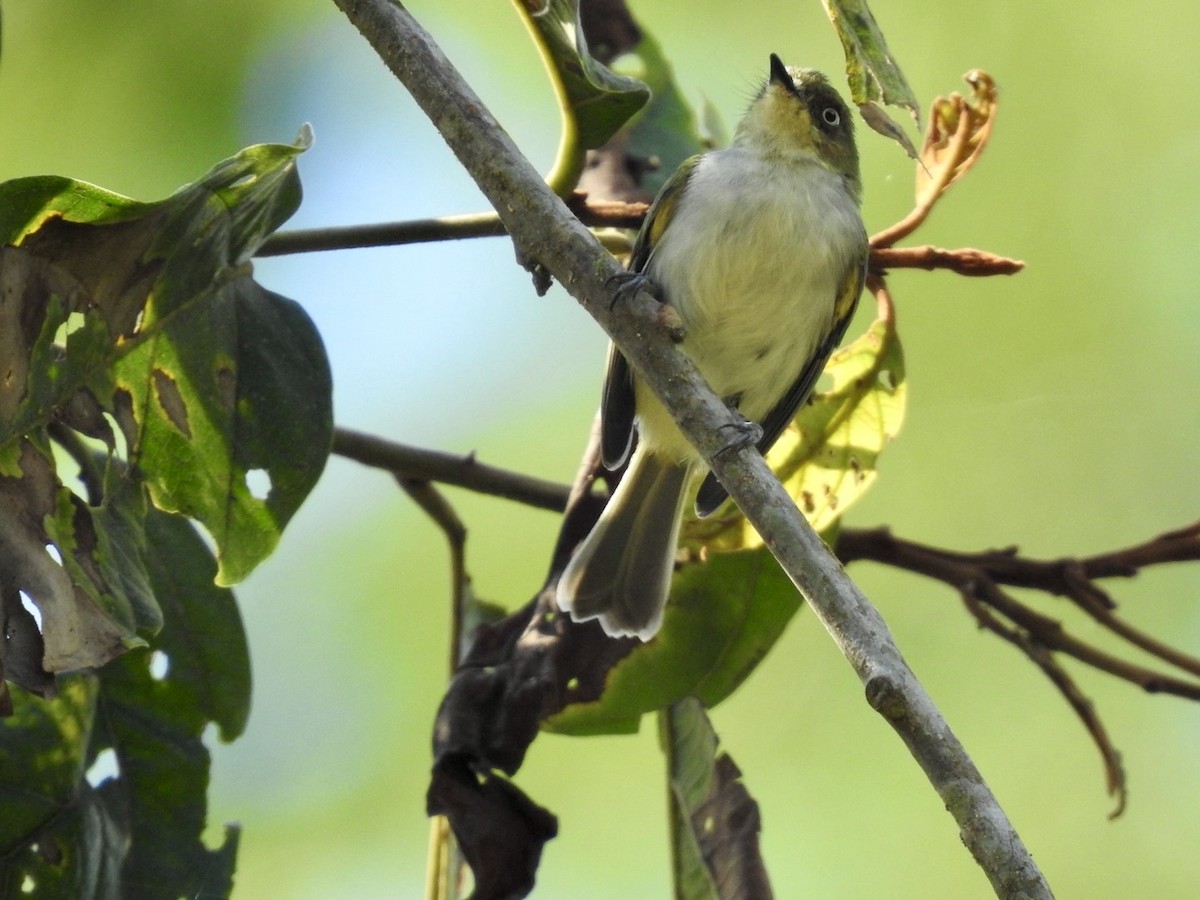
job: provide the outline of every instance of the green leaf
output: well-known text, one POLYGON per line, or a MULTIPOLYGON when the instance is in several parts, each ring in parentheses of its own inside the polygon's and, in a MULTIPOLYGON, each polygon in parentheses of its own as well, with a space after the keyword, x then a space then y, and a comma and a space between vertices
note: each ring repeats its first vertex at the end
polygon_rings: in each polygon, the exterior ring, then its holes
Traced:
POLYGON ((0 794, 3 798, 3 813, 0 817, 0 860, 6 860, 46 827, 72 802, 87 765, 86 752, 94 724, 98 685, 94 677, 80 675, 61 679, 56 699, 44 701, 19 691, 13 693, 14 715, 0 721, 0 794))
POLYGON ((735 690, 771 648, 801 604, 801 598, 769 552, 762 548, 751 551, 713 554, 706 562, 690 562, 677 571, 659 635, 617 663, 609 673, 604 694, 595 702, 571 705, 543 725, 551 731, 575 734, 636 732, 643 714, 660 709, 691 695, 699 698, 711 708, 735 690))
POLYGON ((4 797, 0 826, 0 896, 5 898, 32 897, 69 900, 82 897, 109 900, 121 900, 119 874, 128 846, 128 833, 113 812, 105 807, 85 779, 87 750, 95 725, 99 684, 94 676, 78 675, 61 679, 59 696, 46 702, 19 691, 14 696, 14 716, 0 721, 0 796, 4 797))
MULTIPOLYGON (((233 592, 214 584, 215 563, 208 547, 192 527, 183 520, 151 511, 147 518, 146 538, 154 551, 147 560, 152 586, 164 612, 164 628, 152 646, 166 655, 169 668, 165 684, 164 705, 187 712, 194 731, 209 720, 219 725, 222 739, 231 742, 243 732, 250 709, 251 672, 248 645, 233 592)), ((105 698, 109 696, 109 683, 105 681, 105 698)))
POLYGON ((99 705, 104 717, 92 751, 110 746, 116 753, 120 775, 100 787, 112 808, 126 811, 131 844, 122 875, 127 897, 174 896, 228 896, 231 889, 238 835, 236 828, 227 828, 225 841, 217 850, 209 850, 201 840, 206 824, 206 795, 210 759, 201 737, 209 721, 217 724, 225 741, 242 733, 249 710, 250 674, 247 646, 233 594, 213 584, 216 565, 203 541, 186 521, 151 511, 147 521, 147 538, 153 551, 148 561, 149 576, 164 613, 164 628, 149 650, 126 654, 102 668, 99 705))
POLYGON ((881 101, 885 104, 907 108, 919 126, 920 110, 915 95, 889 50, 883 34, 865 0, 823 0, 826 11, 843 46, 846 58, 848 82, 853 100, 856 104, 881 101))
POLYGON ((133 634, 131 608, 115 597, 105 604, 106 591, 98 588, 99 566, 80 545, 76 537, 74 516, 68 511, 78 509, 68 500, 64 506, 64 490, 57 480, 49 452, 26 440, 19 445, 21 477, 0 477, 0 570, 6 578, 5 590, 23 591, 40 610, 42 621, 41 640, 30 640, 19 647, 9 645, 4 663, 6 676, 34 691, 42 669, 52 672, 97 666, 141 641, 133 634), (59 552, 66 566, 55 563, 45 548, 52 531, 64 542, 59 552), (73 580, 68 570, 73 570, 80 581, 73 580), (29 678, 14 678, 23 671, 29 678))
POLYGON ((569 129, 576 133, 581 149, 595 149, 607 142, 650 98, 650 90, 635 79, 616 74, 593 58, 589 52, 580 22, 577 0, 514 0, 537 44, 552 78, 569 129))
POLYGON ((890 119, 879 103, 907 108, 919 129, 920 125, 920 109, 915 95, 887 47, 884 37, 865 0, 823 0, 826 11, 842 43, 846 59, 847 78, 853 100, 858 106, 863 119, 874 131, 900 144, 911 159, 919 159, 917 151, 907 134, 890 119))
POLYGON ((130 459, 142 472, 156 507, 195 518, 206 526, 218 546, 219 582, 228 585, 240 580, 273 551, 285 525, 321 475, 332 441, 331 380, 322 345, 313 325, 298 304, 263 289, 247 278, 238 278, 198 303, 188 305, 113 366, 114 394, 131 448, 130 459), (247 476, 256 471, 270 479, 270 489, 264 498, 253 493, 247 476))
POLYGON ((718 738, 699 702, 688 697, 660 712, 660 739, 667 762, 671 825, 672 863, 675 897, 685 900, 718 900, 716 886, 702 856, 696 831, 692 826, 691 815, 701 807, 710 792, 715 776, 713 768, 718 745, 718 738))
POLYGON ((223 846, 211 851, 204 844, 209 755, 201 736, 211 721, 229 741, 243 730, 249 710, 250 670, 245 637, 232 593, 213 584, 217 564, 203 541, 188 522, 151 509, 146 515, 146 578, 163 611, 164 627, 150 648, 123 655, 91 676, 64 677, 59 698, 47 703, 16 693, 16 715, 0 723, 0 793, 5 799, 0 831, 0 897, 6 885, 35 884, 36 896, 126 898, 192 896, 225 897, 231 890, 237 844, 237 829, 227 828, 223 846), (116 773, 93 788, 84 777, 87 767, 109 748, 116 753, 116 773))
POLYGON ((298 305, 255 284, 248 260, 267 236, 292 214, 301 199, 295 160, 311 140, 306 129, 296 144, 251 146, 163 202, 145 204, 63 177, 28 178, 0 184, 0 283, 0 360, 8 377, 0 381, 0 499, 0 565, 43 612, 46 668, 52 671, 100 665, 158 628, 162 617, 142 566, 145 496, 161 509, 195 518, 208 529, 218 548, 220 583, 239 581, 275 548, 282 531, 322 472, 332 439, 331 382, 323 347, 312 323, 298 305), (115 480, 93 472, 91 507, 60 483, 48 438, 81 446, 79 436, 102 440, 112 452, 117 446, 109 420, 118 423, 128 453, 115 480), (54 565, 44 550, 55 543, 63 566, 54 565))
MULTIPOLYGON (((656 195, 668 178, 684 160, 709 148, 709 144, 700 133, 695 112, 679 90, 670 62, 663 54, 660 46, 648 32, 642 29, 642 36, 635 50, 619 58, 613 65, 619 71, 643 82, 651 89, 650 102, 630 124, 626 154, 636 159, 652 160, 655 166, 642 177, 639 187, 650 196, 656 195)), ((710 111, 710 118, 716 114, 710 111)))
POLYGON ((668 767, 673 869, 676 897, 686 900, 712 900, 737 897, 771 897, 771 890, 759 848, 760 816, 758 807, 741 780, 741 773, 728 754, 718 752, 719 740, 700 702, 688 697, 660 713, 660 736, 668 767))
POLYGON ((57 491, 57 504, 54 513, 44 519, 45 532, 59 550, 63 566, 75 587, 117 627, 126 646, 144 646, 145 642, 136 636, 139 631, 155 633, 162 625, 161 612, 149 584, 143 557, 146 550, 144 523, 146 511, 143 493, 135 482, 114 466, 107 480, 103 504, 92 509, 67 488, 60 486, 57 491))

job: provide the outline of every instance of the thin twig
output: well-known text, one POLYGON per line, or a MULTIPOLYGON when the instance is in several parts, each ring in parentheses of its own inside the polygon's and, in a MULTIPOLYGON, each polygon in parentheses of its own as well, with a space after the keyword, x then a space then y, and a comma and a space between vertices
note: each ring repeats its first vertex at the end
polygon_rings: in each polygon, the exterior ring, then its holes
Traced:
POLYGON ((1116 616, 1115 603, 1092 579, 1098 577, 1131 577, 1147 566, 1200 558, 1200 527, 1198 523, 1133 547, 1080 560, 1041 561, 1021 558, 1014 547, 971 554, 948 551, 897 538, 886 529, 842 529, 836 548, 844 562, 868 559, 931 577, 955 588, 979 625, 1019 648, 1051 680, 1087 728, 1103 759, 1109 793, 1118 799, 1111 818, 1121 814, 1125 805, 1125 779, 1119 756, 1095 708, 1055 659, 1054 652, 1063 652, 1093 667, 1147 690, 1200 701, 1200 683, 1174 677, 1129 662, 1072 636, 1060 622, 1031 609, 1003 589, 1004 584, 1066 597, 1114 633, 1148 653, 1195 676, 1200 676, 1200 660, 1141 632, 1116 616))
MULTIPOLYGON (((397 482, 440 528, 447 539, 451 557, 451 623, 448 659, 451 676, 458 667, 463 643, 463 628, 469 583, 465 562, 466 528, 451 505, 429 481, 396 475, 397 482)), ((435 815, 430 822, 430 840, 427 873, 426 895, 429 900, 455 900, 459 894, 465 860, 445 818, 435 815)))
MULTIPOLYGON (((267 257, 312 252, 385 247, 419 243, 502 236, 508 233, 496 212, 485 212, 406 221, 280 231, 268 237, 257 252, 258 257, 267 257)), ((649 204, 634 202, 612 201, 593 201, 578 193, 568 199, 568 206, 582 222, 590 227, 637 229, 645 215, 649 204)))
POLYGON ((335 0, 435 124, 504 221, 523 258, 535 260, 583 304, 613 338, 635 370, 673 413, 684 434, 697 448, 810 603, 864 683, 868 698, 900 735, 959 824, 962 838, 1001 897, 1049 898, 1053 893, 979 772, 901 656, 883 620, 840 567, 753 447, 729 453, 721 431, 735 420, 732 411, 714 395, 656 320, 656 301, 642 293, 613 311, 606 284, 621 272, 614 260, 550 190, 429 36, 401 5, 391 0, 335 0))
POLYGON ((1026 632, 1006 625, 969 591, 964 591, 962 595, 965 604, 980 626, 1015 646, 1037 665, 1064 697, 1090 734, 1100 753, 1106 774, 1106 786, 1110 796, 1117 796, 1117 805, 1109 814, 1109 819, 1119 817, 1127 804, 1127 782, 1120 756, 1094 706, 1045 646, 1038 643, 1026 632))
POLYGON ((1079 560, 1065 559, 1050 561, 1021 558, 1013 548, 973 553, 954 552, 899 538, 886 529, 844 529, 838 537, 837 552, 844 563, 867 559, 933 577, 960 590, 967 589, 1029 631, 1044 645, 1067 652, 1084 662, 1155 693, 1164 693, 1200 700, 1200 684, 1172 677, 1118 659, 1069 635, 1058 621, 1025 607, 1000 586, 1034 589, 1069 599, 1099 623, 1151 655, 1194 676, 1200 677, 1200 659, 1143 633, 1114 614, 1115 603, 1092 579, 1107 577, 1131 577, 1149 565, 1200 559, 1200 523, 1132 547, 1079 560))
POLYGON ((459 455, 413 447, 344 428, 337 428, 334 435, 333 452, 366 465, 383 469, 409 479, 431 481, 463 487, 481 493, 516 501, 536 508, 560 512, 566 507, 569 486, 480 463, 473 454, 459 455))
POLYGON ((366 248, 504 235, 505 231, 498 216, 493 212, 398 222, 282 231, 272 235, 262 244, 257 253, 258 257, 265 257, 319 251, 366 248))
POLYGON ((868 264, 874 269, 881 270, 904 268, 918 268, 926 270, 945 269, 961 275, 972 277, 1015 274, 1024 268, 1024 262, 973 248, 951 250, 930 246, 905 248, 872 247, 868 264))

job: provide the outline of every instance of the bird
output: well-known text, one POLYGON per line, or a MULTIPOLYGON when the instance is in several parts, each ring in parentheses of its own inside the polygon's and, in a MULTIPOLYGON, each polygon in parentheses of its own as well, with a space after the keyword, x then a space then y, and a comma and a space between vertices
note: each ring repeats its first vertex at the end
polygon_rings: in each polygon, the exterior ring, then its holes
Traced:
MULTIPOLYGON (((815 69, 785 66, 776 54, 770 54, 768 77, 740 120, 730 145, 684 160, 655 197, 634 242, 625 278, 672 308, 683 331, 680 346, 716 394, 747 421, 747 438, 765 454, 805 402, 853 316, 865 278, 868 242, 861 214, 861 179, 851 111, 825 76, 815 69)), ((597 619, 608 636, 650 639, 660 630, 675 563, 680 525, 688 497, 695 491, 695 511, 703 517, 721 505, 728 495, 653 392, 634 373, 619 349, 610 344, 601 401, 600 460, 609 471, 629 465, 595 524, 572 554, 555 588, 556 604, 578 622, 597 619)))

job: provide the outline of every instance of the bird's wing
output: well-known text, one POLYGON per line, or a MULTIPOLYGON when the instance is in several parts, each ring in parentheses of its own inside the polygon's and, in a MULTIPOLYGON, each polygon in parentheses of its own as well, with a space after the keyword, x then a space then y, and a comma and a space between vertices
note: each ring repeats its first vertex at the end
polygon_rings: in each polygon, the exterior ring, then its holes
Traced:
MULTIPOLYGON (((760 422, 763 433, 757 445, 761 453, 766 453, 791 421, 812 391, 830 356, 840 343, 856 308, 864 283, 866 258, 865 254, 846 270, 834 306, 833 326, 824 340, 819 344, 790 388, 760 422)), ((705 516, 716 510, 728 496, 727 491, 710 471, 697 493, 695 508, 698 516, 705 516)))
MULTIPOLYGON (((610 345, 601 404, 601 459, 606 468, 613 471, 625 462, 632 448, 636 410, 632 372, 626 359, 614 345, 610 345)), ((634 276, 643 274, 682 196, 684 188, 701 156, 694 156, 681 164, 664 185, 650 207, 633 246, 628 268, 634 276)), ((659 301, 668 302, 669 298, 660 295, 661 286, 654 286, 659 301)))

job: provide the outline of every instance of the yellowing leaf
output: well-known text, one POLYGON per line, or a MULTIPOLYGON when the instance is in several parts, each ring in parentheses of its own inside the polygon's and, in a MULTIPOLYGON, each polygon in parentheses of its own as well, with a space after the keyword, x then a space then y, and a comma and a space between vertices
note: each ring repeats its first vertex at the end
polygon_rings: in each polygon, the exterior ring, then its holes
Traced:
MULTIPOLYGON (((765 458, 815 529, 823 534, 835 525, 843 513, 868 490, 877 477, 876 464, 881 452, 900 429, 904 415, 906 395, 904 358, 890 300, 880 302, 879 316, 863 336, 833 354, 825 367, 825 377, 833 381, 830 389, 815 394, 777 441, 765 458)), ((684 543, 697 552, 729 551, 762 546, 761 539, 733 504, 728 504, 711 517, 684 522, 684 543)))
MULTIPOLYGON (((833 380, 832 388, 815 396, 768 455, 768 461, 817 532, 826 532, 854 502, 862 496, 877 477, 877 458, 899 430, 904 416, 906 392, 904 357, 890 304, 864 335, 832 356, 824 373, 833 380)), ((757 545, 757 535, 747 536, 749 545, 757 545)))

